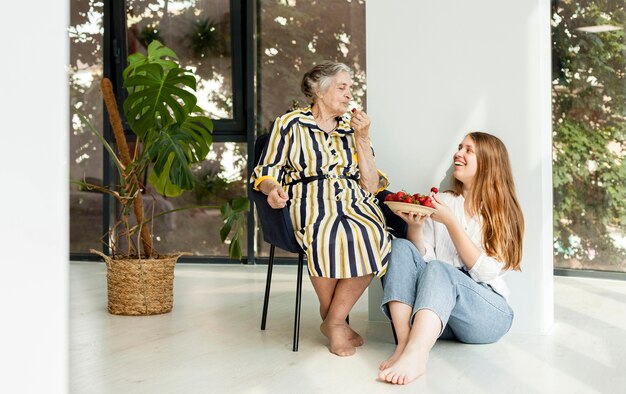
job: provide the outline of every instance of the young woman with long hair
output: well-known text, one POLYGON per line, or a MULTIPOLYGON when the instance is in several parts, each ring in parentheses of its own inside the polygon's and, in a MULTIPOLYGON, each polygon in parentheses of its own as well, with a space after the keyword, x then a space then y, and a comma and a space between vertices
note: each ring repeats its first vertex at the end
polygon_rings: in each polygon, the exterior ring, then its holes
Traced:
POLYGON ((495 136, 481 132, 473 132, 465 136, 454 156, 454 184, 452 190, 438 194, 431 194, 435 211, 430 215, 396 212, 408 225, 407 239, 393 239, 389 266, 384 279, 383 312, 394 322, 398 343, 395 353, 380 365, 379 378, 392 384, 407 384, 425 373, 429 353, 438 338, 457 340, 464 343, 493 343, 507 333, 513 322, 513 312, 507 301, 509 290, 502 277, 507 270, 520 270, 524 219, 516 195, 508 153, 504 144, 495 136))

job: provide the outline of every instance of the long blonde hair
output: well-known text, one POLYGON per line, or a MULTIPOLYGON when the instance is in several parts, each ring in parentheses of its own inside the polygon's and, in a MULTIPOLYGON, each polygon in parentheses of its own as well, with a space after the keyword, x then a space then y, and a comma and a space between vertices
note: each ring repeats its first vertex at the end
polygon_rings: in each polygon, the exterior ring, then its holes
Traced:
MULTIPOLYGON (((472 132, 467 135, 474 141, 477 164, 477 169, 469 197, 471 214, 480 214, 482 218, 482 234, 483 246, 487 255, 496 258, 505 263, 504 270, 512 270, 521 271, 520 267, 522 255, 522 241, 524 230, 524 218, 516 194, 508 152, 502 141, 491 134, 480 132, 472 132)), ((458 195, 462 193, 463 183, 454 178, 453 192, 458 195)))

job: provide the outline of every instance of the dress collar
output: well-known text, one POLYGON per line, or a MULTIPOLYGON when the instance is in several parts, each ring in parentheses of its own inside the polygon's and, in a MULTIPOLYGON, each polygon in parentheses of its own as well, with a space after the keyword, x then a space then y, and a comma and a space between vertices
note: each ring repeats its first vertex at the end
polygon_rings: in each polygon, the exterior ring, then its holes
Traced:
MULTIPOLYGON (((319 131, 324 132, 316 123, 311 110, 311 106, 307 106, 307 107, 300 109, 299 123, 310 128, 311 130, 315 130, 319 131)), ((337 127, 330 134, 334 132, 346 134, 350 134, 354 133, 345 114, 336 118, 338 122, 337 127)))

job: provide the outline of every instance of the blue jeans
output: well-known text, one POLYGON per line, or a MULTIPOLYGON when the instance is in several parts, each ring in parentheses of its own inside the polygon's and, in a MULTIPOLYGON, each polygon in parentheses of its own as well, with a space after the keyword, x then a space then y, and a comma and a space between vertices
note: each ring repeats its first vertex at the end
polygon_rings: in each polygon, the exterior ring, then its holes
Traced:
POLYGON ((508 332, 512 324, 514 314, 506 300, 486 284, 476 282, 465 272, 447 263, 439 261, 425 262, 416 247, 407 239, 393 239, 392 249, 387 271, 383 279, 383 298, 381 307, 386 316, 391 318, 387 305, 390 301, 397 301, 412 306, 411 325, 416 312, 422 309, 432 310, 441 320, 443 329, 440 338, 445 339, 456 339, 465 343, 483 344, 495 342, 508 332))

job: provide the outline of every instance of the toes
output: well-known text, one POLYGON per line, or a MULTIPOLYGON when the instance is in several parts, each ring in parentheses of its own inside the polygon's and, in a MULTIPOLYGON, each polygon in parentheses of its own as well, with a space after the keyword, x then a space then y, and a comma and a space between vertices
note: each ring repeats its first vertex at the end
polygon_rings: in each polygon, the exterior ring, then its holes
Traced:
POLYGON ((351 344, 355 347, 359 347, 363 345, 364 343, 365 342, 361 339, 353 338, 354 339, 350 339, 351 344))
POLYGON ((347 356, 351 356, 355 354, 356 350, 354 347, 344 347, 332 348, 331 346, 331 352, 339 356, 345 357, 347 356))

